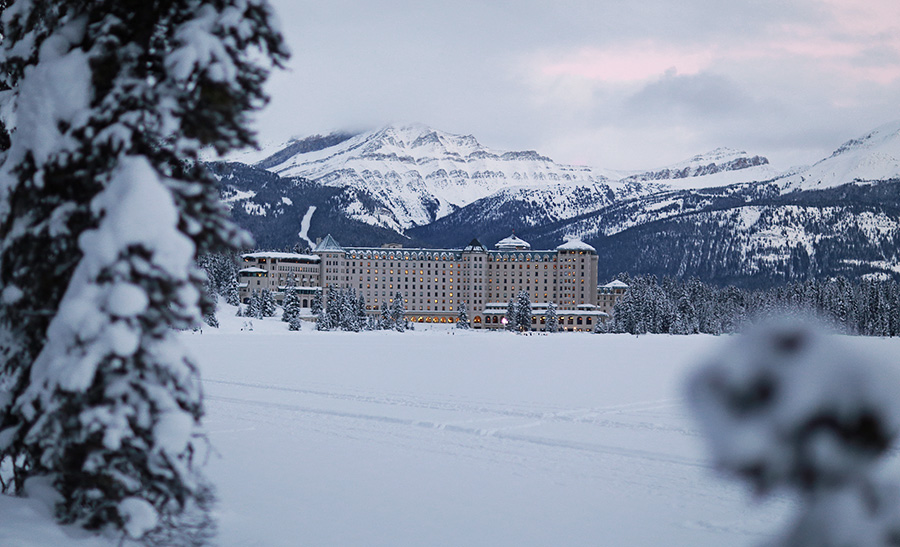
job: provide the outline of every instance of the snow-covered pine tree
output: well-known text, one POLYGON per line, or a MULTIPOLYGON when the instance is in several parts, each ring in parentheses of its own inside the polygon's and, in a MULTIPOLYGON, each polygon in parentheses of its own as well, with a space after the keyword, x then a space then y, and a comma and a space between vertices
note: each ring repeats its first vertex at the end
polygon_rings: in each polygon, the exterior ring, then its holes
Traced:
POLYGON ((232 306, 236 306, 240 305, 240 300, 238 284, 236 277, 232 277, 229 282, 225 290, 225 299, 226 303, 232 306))
POLYGON ((360 294, 357 299, 355 311, 357 323, 358 323, 361 329, 369 330, 370 326, 367 315, 366 310, 366 304, 364 296, 360 294))
POLYGON ((529 294, 526 290, 521 290, 518 295, 515 314, 516 320, 517 330, 522 331, 530 331, 532 324, 532 309, 529 294))
POLYGON ((207 297, 213 304, 204 312, 203 321, 209 326, 215 328, 219 328, 219 323, 216 316, 218 295, 214 291, 213 287, 207 282, 205 287, 207 291, 207 297))
POLYGON ((302 328, 302 320, 299 314, 293 314, 290 318, 288 322, 289 330, 292 331, 300 331, 302 328))
POLYGON ((317 291, 314 295, 311 304, 311 312, 314 316, 318 317, 323 309, 322 295, 321 291, 317 291))
POLYGON ((263 289, 260 293, 260 308, 262 317, 274 317, 277 310, 277 304, 271 291, 267 289, 263 289))
POLYGON ((558 332, 559 328, 559 324, 557 312, 557 305, 553 302, 549 302, 547 308, 545 315, 545 331, 552 333, 558 332))
POLYGON ((333 326, 330 321, 330 316, 323 307, 316 316, 316 330, 323 331, 327 331, 332 330, 333 326))
POLYGON ((262 318, 262 303, 260 295, 258 291, 254 291, 249 298, 244 316, 258 319, 262 318))
POLYGON ((379 330, 389 330, 393 328, 393 325, 391 319, 391 314, 388 302, 383 302, 381 306, 380 313, 379 330))
POLYGON ((900 432, 900 403, 895 395, 900 386, 900 375, 893 363, 872 361, 834 336, 823 334, 821 325, 807 325, 790 316, 735 339, 694 374, 688 385, 688 400, 703 431, 708 438, 713 461, 719 469, 748 482, 759 494, 788 490, 799 493, 799 511, 790 528, 770 545, 790 547, 813 547, 846 545, 889 546, 900 536, 900 479, 883 464, 900 432))
POLYGON ((358 296, 356 290, 351 289, 348 295, 346 312, 348 316, 352 332, 359 332, 365 329, 366 325, 364 311, 364 300, 363 303, 363 314, 360 316, 359 309, 359 304, 361 295, 358 296))
POLYGON ((471 325, 469 320, 467 306, 465 302, 460 302, 458 308, 458 317, 456 325, 456 328, 461 329, 469 329, 471 325))
POLYGON ((390 315, 391 328, 399 332, 404 332, 406 327, 405 318, 405 307, 403 303, 403 294, 399 292, 396 292, 393 301, 391 304, 389 313, 390 315))
POLYGON ((342 324, 341 309, 342 290, 336 286, 331 286, 328 292, 327 300, 325 308, 325 312, 328 317, 328 324, 330 329, 340 329, 342 324))
POLYGON ((339 298, 341 329, 346 331, 357 332, 362 329, 357 325, 356 304, 356 294, 354 289, 350 288, 341 289, 339 298))
POLYGON ((282 305, 283 309, 282 320, 289 323, 295 316, 299 315, 301 302, 295 290, 289 287, 286 291, 282 305))
POLYGON ((511 298, 508 303, 506 314, 507 323, 505 327, 509 330, 516 330, 517 326, 517 316, 518 318, 516 300, 511 298))
POLYGON ((237 273, 234 259, 230 254, 220 253, 207 253, 198 258, 198 265, 205 271, 207 278, 207 283, 212 287, 212 291, 218 295, 224 295, 228 286, 229 281, 235 277, 237 273))
POLYGON ((0 458, 11 467, 17 492, 28 477, 45 476, 61 494, 58 517, 92 528, 112 526, 138 538, 157 526, 171 525, 205 494, 193 462, 202 408, 197 369, 175 338, 174 330, 194 326, 210 305, 202 290, 202 273, 194 262, 202 254, 247 243, 221 206, 215 182, 198 160, 200 149, 211 147, 220 153, 252 143, 247 112, 264 103, 265 58, 279 65, 287 55, 266 0, 177 0, 160 4, 131 0, 23 0, 10 2, 2 16, 0 78, 9 87, 16 124, 0 174, 0 368, 0 458))

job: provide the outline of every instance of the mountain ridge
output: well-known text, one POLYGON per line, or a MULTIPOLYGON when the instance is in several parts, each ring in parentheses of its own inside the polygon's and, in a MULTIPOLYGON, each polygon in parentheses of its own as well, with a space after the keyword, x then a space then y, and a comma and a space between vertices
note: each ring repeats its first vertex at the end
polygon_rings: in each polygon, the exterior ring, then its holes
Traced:
POLYGON ((334 138, 336 145, 319 136, 306 141, 302 155, 283 153, 270 171, 244 166, 267 181, 264 193, 232 184, 226 196, 233 211, 256 233, 265 232, 264 243, 282 246, 292 237, 290 231, 312 204, 317 207, 310 233, 320 237, 331 230, 344 245, 368 245, 391 242, 411 246, 453 247, 475 238, 489 245, 514 230, 537 246, 556 246, 564 235, 577 235, 604 254, 603 263, 635 273, 700 276, 714 282, 748 284, 826 275, 874 275, 900 278, 900 215, 900 139, 900 123, 893 122, 843 144, 829 156, 811 165, 779 174, 764 157, 729 148, 719 148, 661 168, 624 173, 569 166, 579 176, 564 177, 559 164, 536 151, 496 151, 482 146, 473 136, 447 134, 420 124, 334 138), (503 167, 523 164, 539 173, 557 172, 557 177, 530 178, 503 167), (453 165, 468 165, 479 176, 459 175, 456 182, 446 182, 453 165), (297 164, 320 178, 294 175, 297 164), (474 187, 475 191, 461 198, 458 185, 474 187))

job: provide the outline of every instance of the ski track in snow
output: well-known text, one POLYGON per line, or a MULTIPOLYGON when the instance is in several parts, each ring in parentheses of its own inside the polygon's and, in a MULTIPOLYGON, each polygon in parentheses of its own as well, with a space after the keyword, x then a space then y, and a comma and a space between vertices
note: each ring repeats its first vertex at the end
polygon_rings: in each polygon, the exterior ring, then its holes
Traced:
POLYGON ((315 243, 308 238, 308 232, 310 225, 312 216, 318 207, 311 205, 308 209, 303 218, 301 222, 301 230, 298 235, 299 235, 300 239, 305 240, 309 245, 310 249, 313 249, 315 247, 315 243))
MULTIPOLYGON (((596 419, 597 417, 609 413, 616 414, 633 413, 678 406, 666 399, 662 405, 659 400, 619 406, 542 412, 517 410, 512 408, 460 405, 449 404, 442 401, 402 400, 386 396, 328 393, 269 386, 238 384, 249 387, 291 392, 304 395, 323 396, 334 399, 379 405, 402 406, 424 409, 437 409, 460 413, 471 412, 490 415, 494 417, 437 421, 397 418, 377 412, 379 408, 372 408, 372 413, 352 412, 329 410, 308 405, 277 403, 252 399, 220 396, 207 394, 206 400, 290 411, 310 415, 319 415, 381 422, 480 435, 501 437, 542 444, 541 438, 511 435, 508 431, 536 427, 551 422, 581 423, 601 427, 641 430, 668 431, 694 436, 695 432, 681 428, 671 427, 644 421, 634 422, 596 419), (482 424, 494 421, 508 421, 512 418, 519 418, 523 421, 493 428, 467 427, 467 424, 482 424)), ((584 449, 583 443, 563 443, 560 447, 570 446, 584 449)), ((236 384, 232 382, 205 380, 209 383, 236 384)))

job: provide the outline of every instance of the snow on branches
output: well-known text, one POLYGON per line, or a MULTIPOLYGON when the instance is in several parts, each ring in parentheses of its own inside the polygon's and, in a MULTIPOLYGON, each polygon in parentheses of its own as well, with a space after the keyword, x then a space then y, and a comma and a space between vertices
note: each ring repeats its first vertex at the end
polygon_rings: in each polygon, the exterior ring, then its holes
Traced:
POLYGON ((782 488, 798 491, 805 502, 799 516, 779 542, 784 546, 893 545, 900 534, 900 480, 881 477, 883 458, 900 431, 900 400, 895 396, 900 385, 900 370, 851 351, 835 336, 824 335, 816 326, 795 321, 771 324, 734 340, 690 378, 688 395, 696 417, 708 438, 714 462, 719 469, 748 481, 759 494, 782 488))
POLYGON ((47 477, 63 497, 57 511, 62 520, 94 528, 112 526, 136 538, 161 525, 171 525, 186 508, 203 504, 208 491, 193 465, 202 407, 197 369, 174 337, 174 330, 192 327, 213 307, 196 259, 205 253, 233 250, 248 243, 248 237, 228 219, 213 178, 197 160, 203 147, 222 152, 253 143, 247 116, 266 101, 262 88, 270 66, 280 66, 287 54, 266 0, 178 0, 162 4, 131 0, 19 0, 3 4, 0 53, 3 125, 13 129, 0 174, 0 362, 0 461, 12 474, 10 489, 23 493, 26 479, 47 477))

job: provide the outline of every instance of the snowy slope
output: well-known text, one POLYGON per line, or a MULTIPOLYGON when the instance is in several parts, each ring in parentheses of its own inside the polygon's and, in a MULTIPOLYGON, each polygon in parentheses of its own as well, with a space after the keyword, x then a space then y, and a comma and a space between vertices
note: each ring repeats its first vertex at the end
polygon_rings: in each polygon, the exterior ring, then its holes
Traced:
POLYGON ((781 179, 777 182, 786 191, 813 190, 833 187, 849 183, 876 181, 900 178, 900 120, 879 127, 864 136, 846 142, 830 156, 818 162, 807 169, 781 179))
MULTIPOLYGON (((356 212, 357 217, 368 214, 370 223, 400 230, 429 223, 448 214, 461 207, 506 188, 526 186, 544 188, 561 184, 594 186, 599 183, 610 185, 615 191, 624 192, 630 187, 611 180, 608 172, 586 167, 560 165, 534 151, 505 152, 492 150, 481 145, 474 137, 456 135, 436 130, 421 124, 389 126, 353 137, 330 147, 291 155, 274 165, 268 159, 258 164, 284 177, 301 176, 329 186, 356 187, 382 203, 393 220, 386 223, 383 214, 356 212)), ((275 155, 283 157, 280 150, 275 155)))

